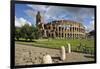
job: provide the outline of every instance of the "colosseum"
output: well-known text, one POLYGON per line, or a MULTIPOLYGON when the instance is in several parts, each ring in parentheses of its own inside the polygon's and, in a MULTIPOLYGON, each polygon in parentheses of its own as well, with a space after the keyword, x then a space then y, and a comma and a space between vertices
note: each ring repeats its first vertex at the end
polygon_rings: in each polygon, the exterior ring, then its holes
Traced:
POLYGON ((82 23, 77 22, 69 20, 58 20, 52 21, 48 23, 44 23, 42 22, 42 18, 40 14, 40 12, 38 12, 36 16, 36 26, 37 26, 39 31, 41 32, 42 36, 42 37, 49 38, 68 38, 69 40, 69 38, 73 39, 80 38, 85 38, 85 28, 82 24, 82 23))

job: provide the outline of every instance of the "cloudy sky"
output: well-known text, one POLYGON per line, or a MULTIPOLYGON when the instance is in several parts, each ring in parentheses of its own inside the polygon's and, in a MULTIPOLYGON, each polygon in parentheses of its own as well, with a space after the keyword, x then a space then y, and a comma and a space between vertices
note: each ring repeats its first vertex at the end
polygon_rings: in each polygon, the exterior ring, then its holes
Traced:
POLYGON ((15 24, 16 26, 20 26, 20 27, 25 24, 28 23, 30 25, 34 24, 35 26, 36 20, 36 15, 37 11, 40 11, 41 15, 43 19, 42 18, 42 22, 47 23, 54 20, 60 20, 58 19, 62 20, 60 19, 71 20, 76 21, 82 23, 86 28, 86 30, 90 30, 89 31, 94 29, 94 8, 89 8, 75 7, 71 7, 67 6, 69 7, 65 6, 67 7, 56 6, 44 5, 40 5, 26 4, 16 4, 15 7, 15 24))

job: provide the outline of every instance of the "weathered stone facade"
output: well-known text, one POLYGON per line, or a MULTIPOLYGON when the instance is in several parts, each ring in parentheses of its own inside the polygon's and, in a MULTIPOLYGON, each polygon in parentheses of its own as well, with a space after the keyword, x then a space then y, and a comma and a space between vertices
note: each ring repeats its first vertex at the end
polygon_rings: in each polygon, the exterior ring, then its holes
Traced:
POLYGON ((41 22, 41 16, 39 12, 38 12, 36 16, 36 24, 39 30, 40 31, 41 31, 42 36, 45 37, 58 38, 85 38, 85 27, 80 23, 74 21, 68 20, 57 20, 47 23, 45 23, 41 22))

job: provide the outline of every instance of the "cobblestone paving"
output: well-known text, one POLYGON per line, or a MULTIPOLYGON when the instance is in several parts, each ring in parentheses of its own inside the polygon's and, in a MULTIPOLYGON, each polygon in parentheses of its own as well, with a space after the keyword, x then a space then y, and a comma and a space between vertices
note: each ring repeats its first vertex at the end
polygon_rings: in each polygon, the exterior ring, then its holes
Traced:
POLYGON ((28 65, 39 64, 43 64, 42 61, 43 56, 46 54, 52 55, 51 56, 53 60, 53 63, 62 63, 67 62, 65 63, 72 62, 79 62, 90 61, 94 61, 94 59, 91 55, 87 54, 78 53, 74 52, 70 53, 71 54, 66 53, 66 60, 65 61, 61 61, 60 58, 60 50, 55 49, 43 48, 32 46, 23 45, 19 44, 15 44, 15 65, 28 65))

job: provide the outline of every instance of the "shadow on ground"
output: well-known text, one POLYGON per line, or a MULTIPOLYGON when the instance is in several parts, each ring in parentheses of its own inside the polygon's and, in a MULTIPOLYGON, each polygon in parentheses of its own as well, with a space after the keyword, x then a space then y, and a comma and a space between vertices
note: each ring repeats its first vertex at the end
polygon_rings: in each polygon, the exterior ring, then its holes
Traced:
POLYGON ((16 40, 14 41, 25 42, 37 42, 33 40, 32 41, 28 40, 16 40))
POLYGON ((89 58, 94 58, 94 56, 92 55, 84 55, 84 57, 89 58))

